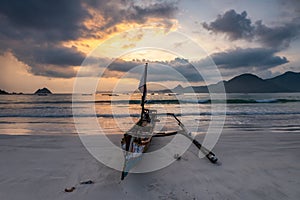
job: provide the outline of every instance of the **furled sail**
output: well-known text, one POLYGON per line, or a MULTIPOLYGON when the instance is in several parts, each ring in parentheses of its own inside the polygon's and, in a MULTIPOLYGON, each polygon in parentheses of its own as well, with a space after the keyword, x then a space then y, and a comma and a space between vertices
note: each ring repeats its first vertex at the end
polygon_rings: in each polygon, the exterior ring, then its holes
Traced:
POLYGON ((143 95, 142 97, 142 101, 141 104, 143 108, 145 101, 146 103, 147 87, 146 83, 147 81, 147 71, 148 63, 146 63, 145 66, 144 73, 142 77, 141 78, 140 83, 138 88, 143 95))

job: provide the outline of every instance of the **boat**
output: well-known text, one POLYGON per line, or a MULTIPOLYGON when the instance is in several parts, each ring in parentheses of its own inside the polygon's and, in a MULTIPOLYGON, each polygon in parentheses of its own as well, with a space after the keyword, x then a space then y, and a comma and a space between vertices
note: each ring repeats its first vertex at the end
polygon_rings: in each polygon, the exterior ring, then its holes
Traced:
POLYGON ((39 93, 36 95, 41 96, 48 96, 48 94, 46 93, 39 93))
POLYGON ((142 93, 141 105, 142 109, 140 118, 138 122, 128 131, 124 135, 121 142, 122 149, 124 150, 124 165, 121 180, 122 180, 127 176, 129 171, 134 167, 137 162, 141 160, 142 155, 146 152, 151 142, 154 133, 154 129, 157 118, 157 114, 156 110, 150 110, 145 108, 146 99, 147 93, 147 83, 146 85, 147 77, 147 71, 148 63, 145 64, 144 74, 141 79, 139 89, 142 93))
POLYGON ((145 108, 147 92, 147 76, 148 64, 146 62, 143 75, 141 78, 140 83, 138 89, 142 93, 141 102, 141 113, 140 118, 136 124, 124 134, 121 143, 121 147, 124 153, 124 163, 121 178, 122 181, 127 176, 132 168, 142 159, 143 153, 146 153, 151 143, 153 137, 162 137, 169 136, 177 134, 181 134, 190 139, 193 143, 205 156, 213 163, 217 163, 218 160, 214 153, 209 150, 201 145, 198 141, 193 138, 192 135, 175 114, 171 113, 166 113, 166 115, 174 118, 177 122, 181 130, 177 131, 161 132, 155 132, 154 130, 156 123, 160 121, 157 118, 157 111, 145 108))
POLYGON ((120 96, 118 94, 110 93, 101 93, 102 96, 120 96))

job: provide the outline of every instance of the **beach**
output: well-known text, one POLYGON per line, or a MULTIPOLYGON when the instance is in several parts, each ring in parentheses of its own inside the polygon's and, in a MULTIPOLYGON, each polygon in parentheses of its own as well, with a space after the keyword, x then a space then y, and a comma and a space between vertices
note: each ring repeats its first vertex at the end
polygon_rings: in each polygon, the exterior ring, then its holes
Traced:
MULTIPOLYGON (((0 188, 0 198, 12 200, 23 199, 146 199, 283 199, 299 199, 300 195, 299 187, 300 167, 299 157, 300 153, 300 135, 295 133, 271 132, 239 132, 233 133, 229 130, 224 132, 214 149, 222 164, 218 165, 211 164, 207 159, 201 159, 197 158, 198 150, 193 146, 177 161, 164 169, 149 173, 141 174, 130 174, 124 181, 120 180, 121 173, 105 166, 92 157, 83 146, 77 136, 22 136, 0 135, 1 171, 0 188), (80 185, 79 182, 92 180, 95 184, 87 185, 80 185), (64 192, 64 188, 76 187, 73 192, 69 193, 64 192)), ((167 139, 154 138, 151 146, 160 145, 167 139)), ((120 139, 120 134, 109 137, 116 142, 120 139)))
MULTIPOLYGON (((131 127, 138 118, 140 110, 139 101, 134 100, 126 101, 127 95, 119 95, 108 101, 104 95, 88 96, 79 96, 79 100, 74 102, 71 95, 58 95, 44 96, 26 95, 14 96, 0 96, 0 199, 10 200, 57 199, 183 199, 289 199, 296 200, 300 198, 300 171, 300 129, 299 124, 300 108, 299 104, 300 94, 236 94, 228 96, 229 100, 227 106, 226 118, 221 135, 213 150, 219 159, 219 165, 212 164, 205 158, 199 159, 198 154, 198 149, 193 145, 177 160, 167 167, 153 172, 137 174, 131 173, 121 182, 121 172, 106 166, 94 158, 83 145, 77 132, 72 111, 77 110, 76 117, 84 121, 81 131, 91 134, 97 134, 97 130, 88 123, 94 117, 101 126, 107 136, 115 145, 119 147, 123 133, 131 127), (95 105, 96 115, 90 112, 89 108, 95 105), (69 192, 64 191, 75 186, 75 191, 69 192), (94 184, 79 184, 91 180, 94 184)), ((199 133, 196 139, 202 142, 210 122, 211 117, 210 108, 211 104, 207 100, 207 95, 199 94, 199 102, 195 102, 190 95, 182 95, 183 103, 172 100, 170 96, 149 96, 149 102, 148 107, 154 108, 161 112, 174 111, 187 127, 192 129, 199 126, 199 133), (200 110, 197 114, 193 106, 199 106, 200 110), (160 100, 151 102, 151 98, 160 100)), ((170 142, 171 137, 153 138, 149 151, 158 149, 170 142)), ((167 123, 171 129, 177 123, 167 123)), ((174 156, 176 152, 170 152, 170 157, 174 156)))
POLYGON ((0 70, 0 200, 300 200, 300 0, 256 1, 238 1, 152 0, 148 1, 128 0, 105 1, 101 0, 18 1, 0 2, 0 70))

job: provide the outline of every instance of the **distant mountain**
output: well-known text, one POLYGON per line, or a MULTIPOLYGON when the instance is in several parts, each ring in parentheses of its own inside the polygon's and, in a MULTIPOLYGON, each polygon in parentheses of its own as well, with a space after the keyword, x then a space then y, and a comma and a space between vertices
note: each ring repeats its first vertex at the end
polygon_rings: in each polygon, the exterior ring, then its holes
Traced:
POLYGON ((285 73, 276 77, 269 79, 266 80, 266 81, 275 85, 279 87, 281 87, 294 92, 300 92, 300 73, 298 73, 289 71, 285 73))
MULTIPOLYGON (((235 77, 228 81, 224 81, 224 83, 225 89, 227 93, 270 93, 283 92, 287 91, 288 92, 292 92, 288 89, 282 88, 281 86, 277 85, 262 79, 255 75, 251 74, 242 74, 242 75, 235 77)), ((215 87, 212 87, 212 91, 214 91, 215 87)), ((217 86, 221 87, 218 85, 217 85, 217 86)))
POLYGON ((5 94, 3 95, 10 94, 4 90, 1 90, 0 88, 0 95, 2 95, 5 94))
POLYGON ((176 86, 173 90, 174 93, 182 93, 184 89, 182 86, 182 84, 181 86, 180 84, 176 86))
POLYGON ((165 90, 159 92, 168 92, 170 91, 178 93, 186 93, 191 92, 202 93, 206 93, 210 91, 213 92, 222 92, 222 82, 224 86, 227 93, 263 93, 296 92, 300 92, 300 73, 292 72, 287 72, 283 74, 269 79, 263 79, 255 75, 251 74, 243 74, 235 77, 227 81, 222 81, 218 83, 207 86, 198 86, 188 87, 184 88, 180 85, 176 87, 172 90, 165 90))
POLYGON ((158 90, 156 90, 152 92, 167 93, 183 93, 187 91, 187 88, 183 88, 182 85, 178 84, 180 85, 177 85, 176 87, 172 89, 167 89, 156 91, 158 90))
POLYGON ((33 94, 38 94, 39 96, 39 94, 43 95, 52 94, 52 92, 47 88, 41 88, 43 89, 39 89, 33 94))

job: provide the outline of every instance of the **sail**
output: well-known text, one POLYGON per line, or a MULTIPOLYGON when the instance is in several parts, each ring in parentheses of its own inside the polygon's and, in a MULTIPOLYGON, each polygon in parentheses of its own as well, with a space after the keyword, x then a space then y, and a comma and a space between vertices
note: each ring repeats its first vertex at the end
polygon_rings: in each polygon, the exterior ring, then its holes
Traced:
POLYGON ((145 66, 144 73, 142 77, 141 78, 138 89, 139 89, 142 94, 143 92, 143 101, 145 101, 141 103, 144 103, 146 101, 147 89, 146 90, 147 75, 147 71, 148 63, 146 63, 145 66))

